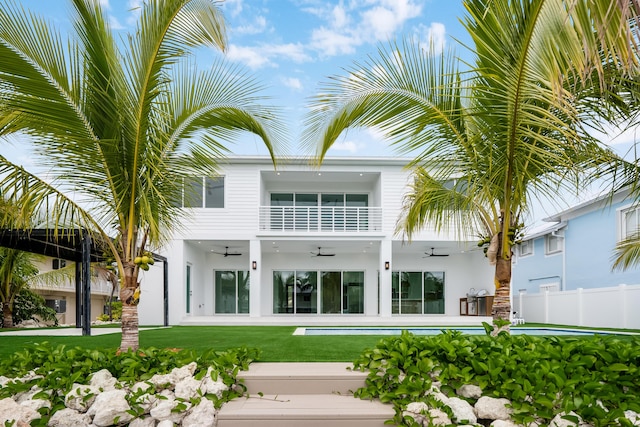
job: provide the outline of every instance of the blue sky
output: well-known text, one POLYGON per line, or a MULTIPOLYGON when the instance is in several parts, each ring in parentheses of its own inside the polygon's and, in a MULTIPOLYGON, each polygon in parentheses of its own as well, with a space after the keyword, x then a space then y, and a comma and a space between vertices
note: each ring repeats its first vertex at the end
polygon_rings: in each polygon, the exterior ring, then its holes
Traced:
MULTIPOLYGON (((252 72, 266 85, 273 104, 284 107, 290 139, 290 154, 302 153, 297 143, 308 97, 314 94, 319 83, 331 75, 342 73, 344 68, 375 53, 378 44, 404 36, 416 37, 427 44, 431 39, 438 46, 453 46, 457 44, 453 39, 469 40, 459 20, 464 13, 461 0, 228 0, 221 4, 228 23, 228 61, 240 64, 252 72)), ((335 156, 359 156, 394 155, 385 142, 373 131, 350 132, 337 142, 329 154, 335 156)), ((141 0, 100 0, 110 16, 112 27, 124 35, 134 29, 141 0)), ((23 5, 33 11, 46 16, 63 30, 69 28, 70 2, 66 0, 20 0, 23 5)), ((259 139, 248 136, 232 147, 234 154, 266 154, 259 139)), ((197 59, 198 67, 207 67, 221 53, 211 50, 199 51, 197 59)))

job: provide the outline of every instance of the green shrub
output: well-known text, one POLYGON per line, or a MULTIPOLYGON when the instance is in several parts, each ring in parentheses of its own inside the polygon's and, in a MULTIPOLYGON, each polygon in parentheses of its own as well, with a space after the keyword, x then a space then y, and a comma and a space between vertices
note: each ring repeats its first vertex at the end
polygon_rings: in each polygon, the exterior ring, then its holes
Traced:
POLYGON ((53 322, 57 327, 58 321, 55 310, 46 306, 45 298, 33 292, 27 288, 23 288, 16 296, 14 300, 13 311, 13 317, 14 325, 26 320, 37 319, 47 322, 53 322))
POLYGON ((362 398, 376 398, 396 405, 396 423, 411 423, 402 419, 402 410, 409 402, 422 401, 433 404, 425 395, 434 380, 442 382, 441 392, 453 397, 457 388, 464 384, 474 384, 482 387, 484 395, 507 398, 512 401, 515 422, 525 424, 539 417, 548 423, 559 411, 573 411, 595 425, 620 425, 624 410, 640 411, 640 403, 637 398, 640 394, 640 339, 636 337, 620 339, 612 336, 572 337, 542 337, 502 334, 495 338, 467 336, 458 331, 444 331, 439 336, 421 337, 405 332, 400 336, 383 339, 372 349, 366 350, 354 363, 355 369, 370 370, 365 387, 357 391, 356 395, 362 398))
MULTIPOLYGON (((216 379, 220 378, 229 388, 219 400, 215 395, 205 396, 213 401, 215 406, 219 408, 223 403, 242 394, 244 389, 237 379, 238 371, 248 369, 249 364, 260 355, 257 349, 243 347, 224 351, 209 350, 202 352, 191 350, 149 348, 120 353, 114 349, 102 351, 77 347, 71 348, 61 345, 53 347, 47 341, 32 346, 22 351, 17 351, 10 357, 0 361, 0 375, 15 378, 21 377, 31 371, 44 377, 33 379, 24 383, 9 383, 0 389, 0 400, 30 389, 35 385, 43 389, 52 391, 52 410, 44 410, 42 419, 33 422, 44 426, 52 414, 64 407, 64 397, 71 389, 74 383, 82 383, 93 373, 105 368, 120 381, 129 384, 150 379, 153 375, 169 373, 173 368, 184 366, 192 362, 197 362, 196 378, 203 378, 209 366, 214 368, 216 379)), ((43 398, 48 398, 43 391, 43 398)))

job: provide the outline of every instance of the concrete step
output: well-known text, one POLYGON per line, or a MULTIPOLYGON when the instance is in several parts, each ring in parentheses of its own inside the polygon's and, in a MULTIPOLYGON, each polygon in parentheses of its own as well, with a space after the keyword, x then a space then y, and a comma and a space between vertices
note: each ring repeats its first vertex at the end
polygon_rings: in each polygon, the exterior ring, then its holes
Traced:
POLYGON ((248 370, 238 374, 247 388, 247 396, 236 399, 223 405, 218 414, 217 427, 306 427, 383 427, 385 421, 394 417, 393 406, 383 404, 378 401, 367 401, 353 397, 353 392, 365 384, 366 373, 347 370, 352 365, 347 363, 252 363, 248 370))
POLYGON ((385 421, 394 417, 394 409, 389 405, 385 405, 377 401, 370 401, 358 399, 351 396, 324 394, 311 394, 297 395, 284 394, 280 395, 249 396, 236 399, 223 405, 218 414, 217 427, 275 427, 383 427, 385 421))
POLYGON ((332 362, 308 363, 251 363, 249 371, 242 371, 239 375, 243 380, 250 396, 259 393, 271 395, 284 394, 290 395, 301 394, 351 394, 356 390, 364 386, 367 372, 353 371, 346 369, 354 365, 347 363, 336 363, 332 362))

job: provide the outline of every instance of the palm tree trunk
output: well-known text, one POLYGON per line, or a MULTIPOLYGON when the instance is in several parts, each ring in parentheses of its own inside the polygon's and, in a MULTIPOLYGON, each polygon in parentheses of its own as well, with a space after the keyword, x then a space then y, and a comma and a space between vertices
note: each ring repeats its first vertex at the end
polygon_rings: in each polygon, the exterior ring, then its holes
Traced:
POLYGON ((12 314, 11 303, 9 302, 3 302, 2 304, 3 318, 3 327, 5 328, 9 328, 14 326, 13 323, 13 318, 12 314))
POLYGON ((137 350, 139 346, 138 315, 138 301, 135 295, 137 287, 137 278, 134 274, 135 267, 125 268, 125 286, 121 289, 122 313, 121 321, 122 335, 120 351, 137 350))
POLYGON ((495 277, 496 288, 492 312, 494 320, 500 319, 509 320, 510 318, 511 307, 510 296, 511 268, 512 266, 511 259, 506 259, 502 256, 498 256, 496 264, 495 277))

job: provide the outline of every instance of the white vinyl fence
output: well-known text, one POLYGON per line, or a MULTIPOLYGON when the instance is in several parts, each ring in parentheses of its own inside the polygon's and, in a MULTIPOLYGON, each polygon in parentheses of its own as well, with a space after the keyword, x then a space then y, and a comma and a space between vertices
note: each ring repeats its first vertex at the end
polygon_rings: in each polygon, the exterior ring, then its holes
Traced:
POLYGON ((623 284, 613 287, 590 289, 579 289, 571 291, 546 291, 542 293, 530 294, 522 292, 513 296, 513 309, 518 312, 518 316, 524 318, 526 322, 557 324, 578 326, 640 329, 640 285, 628 285, 623 284))

